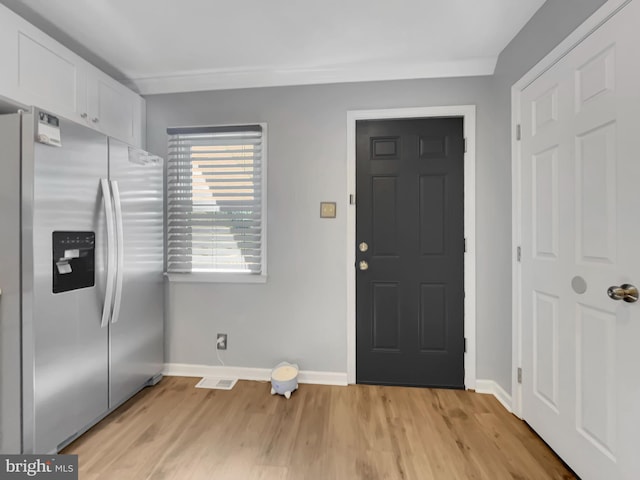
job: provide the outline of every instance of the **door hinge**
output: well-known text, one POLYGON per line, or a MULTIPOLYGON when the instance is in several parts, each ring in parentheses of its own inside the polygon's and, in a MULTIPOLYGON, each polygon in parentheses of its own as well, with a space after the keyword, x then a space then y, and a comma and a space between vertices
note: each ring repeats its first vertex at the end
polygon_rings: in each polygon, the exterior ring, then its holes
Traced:
POLYGON ((521 246, 517 246, 517 251, 516 255, 517 259, 517 262, 521 262, 521 246))
POLYGON ((355 205, 355 196, 354 194, 350 194, 349 197, 349 204, 351 205, 355 205))
POLYGON ((517 381, 520 385, 522 382, 522 369, 523 368, 519 367, 517 369, 517 381))
POLYGON ((467 138, 464 138, 464 152, 467 153, 467 138))
POLYGON ((464 251, 466 254, 467 250, 467 240, 468 239, 464 238, 464 251))
POLYGON ((464 353, 467 353, 467 340, 468 339, 464 338, 464 353))
POLYGON ((522 125, 518 124, 516 126, 516 140, 520 141, 521 139, 521 126, 522 125))

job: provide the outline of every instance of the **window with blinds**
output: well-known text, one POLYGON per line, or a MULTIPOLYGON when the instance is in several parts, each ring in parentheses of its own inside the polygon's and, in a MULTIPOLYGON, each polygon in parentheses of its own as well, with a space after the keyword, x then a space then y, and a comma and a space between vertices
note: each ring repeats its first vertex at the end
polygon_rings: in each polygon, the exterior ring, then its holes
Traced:
POLYGON ((264 223, 263 196, 265 129, 263 125, 168 128, 169 142, 167 169, 167 272, 172 273, 229 273, 253 275, 264 274, 264 223))

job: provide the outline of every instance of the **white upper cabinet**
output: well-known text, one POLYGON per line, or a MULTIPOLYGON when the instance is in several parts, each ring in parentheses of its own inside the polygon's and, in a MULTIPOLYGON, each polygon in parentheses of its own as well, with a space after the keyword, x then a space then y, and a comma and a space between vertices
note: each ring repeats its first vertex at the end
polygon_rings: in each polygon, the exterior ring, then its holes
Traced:
POLYGON ((85 99, 83 93, 86 87, 85 82, 85 66, 81 59, 60 45, 52 42, 43 34, 34 28, 19 28, 17 34, 18 51, 16 99, 25 104, 38 106, 67 117, 72 120, 80 121, 80 115, 85 108, 85 99))
POLYGON ((0 58, 2 61, 2 70, 0 73, 0 96, 10 97, 9 93, 14 92, 17 86, 18 71, 15 67, 18 63, 18 52, 17 29, 10 16, 5 14, 7 10, 5 6, 0 5, 0 58))
POLYGON ((145 104, 141 97, 99 70, 0 4, 0 58, 3 68, 0 78, 0 95, 26 105, 33 105, 98 130, 105 134, 136 146, 142 146, 142 126, 145 104))
POLYGON ((109 77, 94 67, 90 67, 87 72, 86 120, 95 128, 99 129, 108 135, 132 144, 140 145, 141 129, 141 115, 140 111, 143 106, 139 96, 119 83, 109 77))

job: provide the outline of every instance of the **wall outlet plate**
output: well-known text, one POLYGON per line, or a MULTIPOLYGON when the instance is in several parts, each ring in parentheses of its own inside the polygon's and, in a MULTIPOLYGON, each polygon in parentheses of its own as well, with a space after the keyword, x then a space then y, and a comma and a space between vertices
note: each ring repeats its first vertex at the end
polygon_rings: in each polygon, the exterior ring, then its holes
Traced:
POLYGON ((336 202, 321 202, 320 207, 320 217, 323 218, 336 218, 336 202))
POLYGON ((227 334, 222 333, 218 333, 220 334, 217 334, 216 343, 216 348, 219 350, 226 350, 227 348, 227 338, 228 338, 227 334))

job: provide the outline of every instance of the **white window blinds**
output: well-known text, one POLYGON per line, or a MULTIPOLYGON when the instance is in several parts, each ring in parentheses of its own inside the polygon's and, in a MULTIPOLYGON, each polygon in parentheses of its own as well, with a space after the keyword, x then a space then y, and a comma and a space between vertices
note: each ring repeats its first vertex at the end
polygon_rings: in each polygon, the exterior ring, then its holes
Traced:
POLYGON ((167 170, 167 270, 171 273, 184 273, 199 272, 263 274, 264 247, 263 228, 264 224, 263 199, 263 129, 261 125, 240 126, 173 128, 168 128, 169 142, 167 170))

